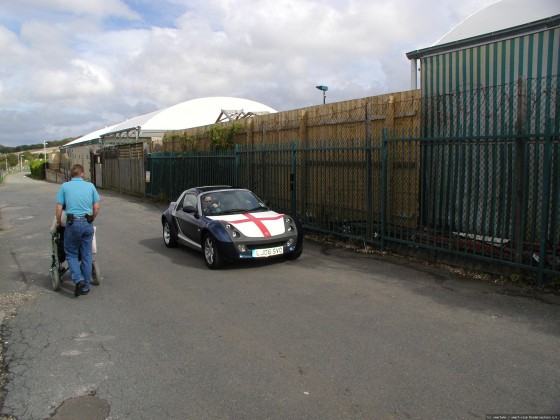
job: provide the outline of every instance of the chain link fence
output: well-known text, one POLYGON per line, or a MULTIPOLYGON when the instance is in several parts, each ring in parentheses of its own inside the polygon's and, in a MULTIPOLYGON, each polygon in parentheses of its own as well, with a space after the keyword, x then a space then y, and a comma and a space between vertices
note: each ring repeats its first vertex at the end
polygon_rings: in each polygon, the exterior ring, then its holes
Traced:
POLYGON ((517 135, 526 133, 539 134, 544 134, 548 123, 551 124, 551 132, 560 132, 560 75, 530 79, 522 78, 517 81, 501 85, 486 87, 476 87, 452 92, 448 94, 422 98, 423 130, 423 137, 457 137, 495 135, 517 135))

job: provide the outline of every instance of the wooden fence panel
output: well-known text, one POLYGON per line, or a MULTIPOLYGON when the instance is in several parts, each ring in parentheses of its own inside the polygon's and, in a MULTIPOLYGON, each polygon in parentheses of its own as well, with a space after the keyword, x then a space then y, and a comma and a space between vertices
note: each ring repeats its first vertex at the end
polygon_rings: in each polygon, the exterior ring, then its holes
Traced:
POLYGON ((145 173, 144 162, 143 143, 130 144, 113 146, 105 149, 100 149, 100 153, 102 162, 102 184, 104 188, 116 190, 125 193, 133 195, 142 196, 145 194, 145 173))

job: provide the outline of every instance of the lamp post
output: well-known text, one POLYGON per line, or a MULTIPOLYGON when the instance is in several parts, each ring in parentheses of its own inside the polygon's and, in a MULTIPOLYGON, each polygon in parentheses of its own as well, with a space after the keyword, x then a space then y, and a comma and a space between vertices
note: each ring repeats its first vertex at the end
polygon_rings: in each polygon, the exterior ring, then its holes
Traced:
POLYGON ((47 142, 45 139, 43 143, 44 147, 44 161, 48 160, 47 159, 46 152, 46 146, 47 142))
POLYGON ((316 86, 317 89, 322 91, 323 93, 323 104, 325 104, 326 100, 326 91, 328 90, 328 86, 323 85, 320 85, 316 86))

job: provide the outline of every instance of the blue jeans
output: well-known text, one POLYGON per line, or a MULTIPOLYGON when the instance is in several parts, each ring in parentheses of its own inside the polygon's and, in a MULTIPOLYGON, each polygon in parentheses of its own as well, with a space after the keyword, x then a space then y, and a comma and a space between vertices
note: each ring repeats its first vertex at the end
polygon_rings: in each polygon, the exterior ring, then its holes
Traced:
POLYGON ((92 244, 94 232, 94 228, 93 224, 88 223, 86 219, 74 219, 73 225, 66 225, 64 235, 64 248, 72 280, 75 284, 83 280, 86 282, 83 291, 89 291, 92 271, 92 244))

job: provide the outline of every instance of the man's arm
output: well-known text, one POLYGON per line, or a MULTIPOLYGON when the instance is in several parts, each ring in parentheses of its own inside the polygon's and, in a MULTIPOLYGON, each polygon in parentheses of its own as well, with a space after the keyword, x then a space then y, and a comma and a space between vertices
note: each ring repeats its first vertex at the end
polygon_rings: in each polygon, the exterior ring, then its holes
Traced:
POLYGON ((62 216, 63 206, 60 204, 56 204, 56 208, 55 212, 56 216, 56 222, 59 227, 62 223, 62 216))
POLYGON ((94 202, 92 208, 93 206, 93 219, 95 219, 96 218, 99 211, 99 202, 94 202))

